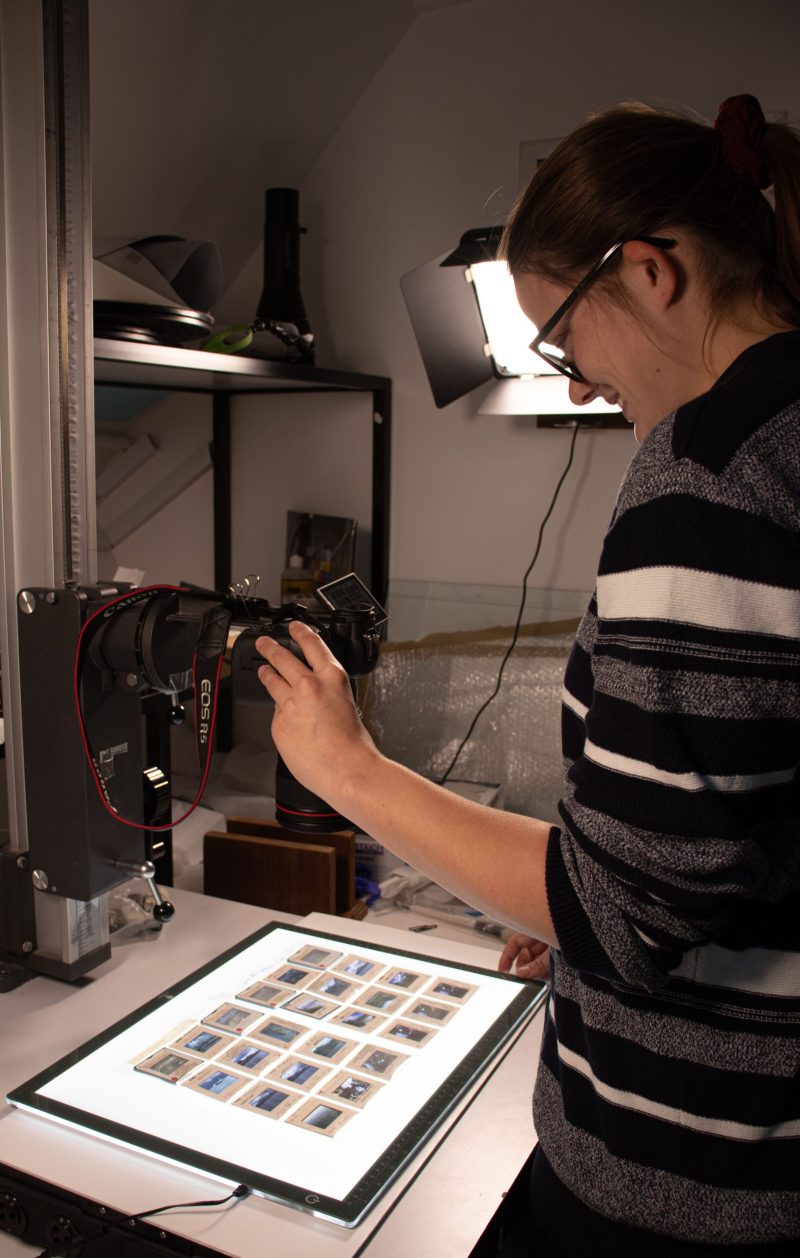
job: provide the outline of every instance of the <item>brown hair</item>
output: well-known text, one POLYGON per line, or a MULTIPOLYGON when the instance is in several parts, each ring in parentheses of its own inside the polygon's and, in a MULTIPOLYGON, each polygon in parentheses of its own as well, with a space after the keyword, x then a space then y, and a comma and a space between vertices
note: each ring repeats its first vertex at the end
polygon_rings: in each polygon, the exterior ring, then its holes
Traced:
POLYGON ((788 125, 766 125, 761 151, 772 179, 775 209, 764 194, 735 174, 723 159, 720 135, 716 129, 682 114, 627 102, 589 118, 559 144, 537 171, 527 189, 518 199, 505 228, 499 251, 513 273, 535 272, 559 283, 573 283, 615 242, 680 227, 690 232, 702 247, 699 252, 712 311, 718 314, 745 296, 754 297, 791 325, 800 325, 800 137, 788 125))

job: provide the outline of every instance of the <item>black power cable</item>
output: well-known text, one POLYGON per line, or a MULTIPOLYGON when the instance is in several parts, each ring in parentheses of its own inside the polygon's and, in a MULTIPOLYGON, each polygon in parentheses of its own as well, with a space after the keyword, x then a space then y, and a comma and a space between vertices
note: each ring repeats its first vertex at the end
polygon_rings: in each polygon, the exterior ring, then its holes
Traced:
POLYGON ((172 1210, 184 1209, 207 1208, 225 1204, 232 1199, 238 1200, 250 1195, 251 1190, 247 1185, 239 1184, 227 1196, 220 1199, 173 1204, 135 1214, 128 1217, 128 1222, 143 1219, 172 1210))
POLYGON ((502 660, 493 692, 477 711, 467 731, 444 774, 438 779, 438 783, 443 785, 448 779, 465 746, 473 732, 480 717, 497 695, 500 689, 506 665, 517 643, 527 596, 527 583, 540 552, 545 527, 554 509, 559 493, 572 464, 577 434, 582 424, 578 419, 574 426, 567 463, 558 481, 551 501, 540 526, 536 547, 532 558, 524 575, 522 585, 522 597, 511 641, 502 660))
MULTIPOLYGON (((220 1199, 173 1204, 127 1216, 126 1221, 131 1226, 136 1222, 168 1211, 207 1208, 226 1204, 233 1199, 238 1201, 250 1195, 251 1190, 247 1185, 239 1184, 231 1193, 220 1199)), ((75 1258, 84 1251, 85 1247, 102 1237, 108 1235, 110 1228, 108 1224, 104 1224, 94 1230, 61 1243, 56 1243, 40 1253, 36 1258, 75 1258)))

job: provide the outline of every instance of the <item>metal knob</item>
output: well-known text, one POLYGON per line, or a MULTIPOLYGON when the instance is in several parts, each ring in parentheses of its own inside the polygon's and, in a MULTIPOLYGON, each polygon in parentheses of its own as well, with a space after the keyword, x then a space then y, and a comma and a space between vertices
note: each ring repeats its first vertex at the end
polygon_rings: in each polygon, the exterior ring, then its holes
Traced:
POLYGON ((164 922, 172 918, 175 912, 174 904, 163 899, 155 880, 155 866, 151 861, 135 862, 118 859, 114 863, 115 868, 131 877, 140 877, 146 882, 151 895, 154 901, 153 916, 157 921, 164 922))

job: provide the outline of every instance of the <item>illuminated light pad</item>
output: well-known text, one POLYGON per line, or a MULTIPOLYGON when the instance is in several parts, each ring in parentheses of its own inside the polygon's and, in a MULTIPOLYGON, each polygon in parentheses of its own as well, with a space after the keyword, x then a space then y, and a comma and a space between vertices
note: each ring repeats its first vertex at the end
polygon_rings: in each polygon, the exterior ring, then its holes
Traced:
POLYGON ((487 1065, 541 1004, 547 987, 505 975, 272 922, 11 1093, 9 1103, 249 1188, 265 1197, 351 1227, 356 1225, 487 1065), (361 1025, 371 995, 382 991, 398 997, 385 1012, 361 1025), (296 987, 276 977, 313 966, 313 982, 298 972, 296 987))

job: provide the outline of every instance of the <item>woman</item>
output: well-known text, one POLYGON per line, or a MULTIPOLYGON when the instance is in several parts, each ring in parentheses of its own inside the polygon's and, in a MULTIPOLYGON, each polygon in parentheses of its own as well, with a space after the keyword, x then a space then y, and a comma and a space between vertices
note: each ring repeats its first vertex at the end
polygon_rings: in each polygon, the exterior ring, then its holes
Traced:
POLYGON ((572 1255, 797 1255, 800 1245, 800 643, 800 142, 788 127, 768 124, 753 96, 726 100, 713 129, 678 115, 627 105, 592 118, 564 141, 538 171, 507 224, 503 245, 522 307, 541 331, 533 346, 570 378, 570 396, 578 405, 600 395, 623 408, 640 445, 622 485, 601 557, 596 594, 581 625, 566 673, 563 732, 567 779, 560 826, 474 807, 380 756, 358 720, 344 675, 314 633, 298 623, 291 628, 311 667, 264 638, 262 681, 276 702, 274 740, 293 773, 338 810, 447 888, 518 928, 500 964, 529 976, 551 945, 553 990, 533 1104, 539 1144, 533 1173, 531 1234, 543 1235, 530 1252, 572 1255))

